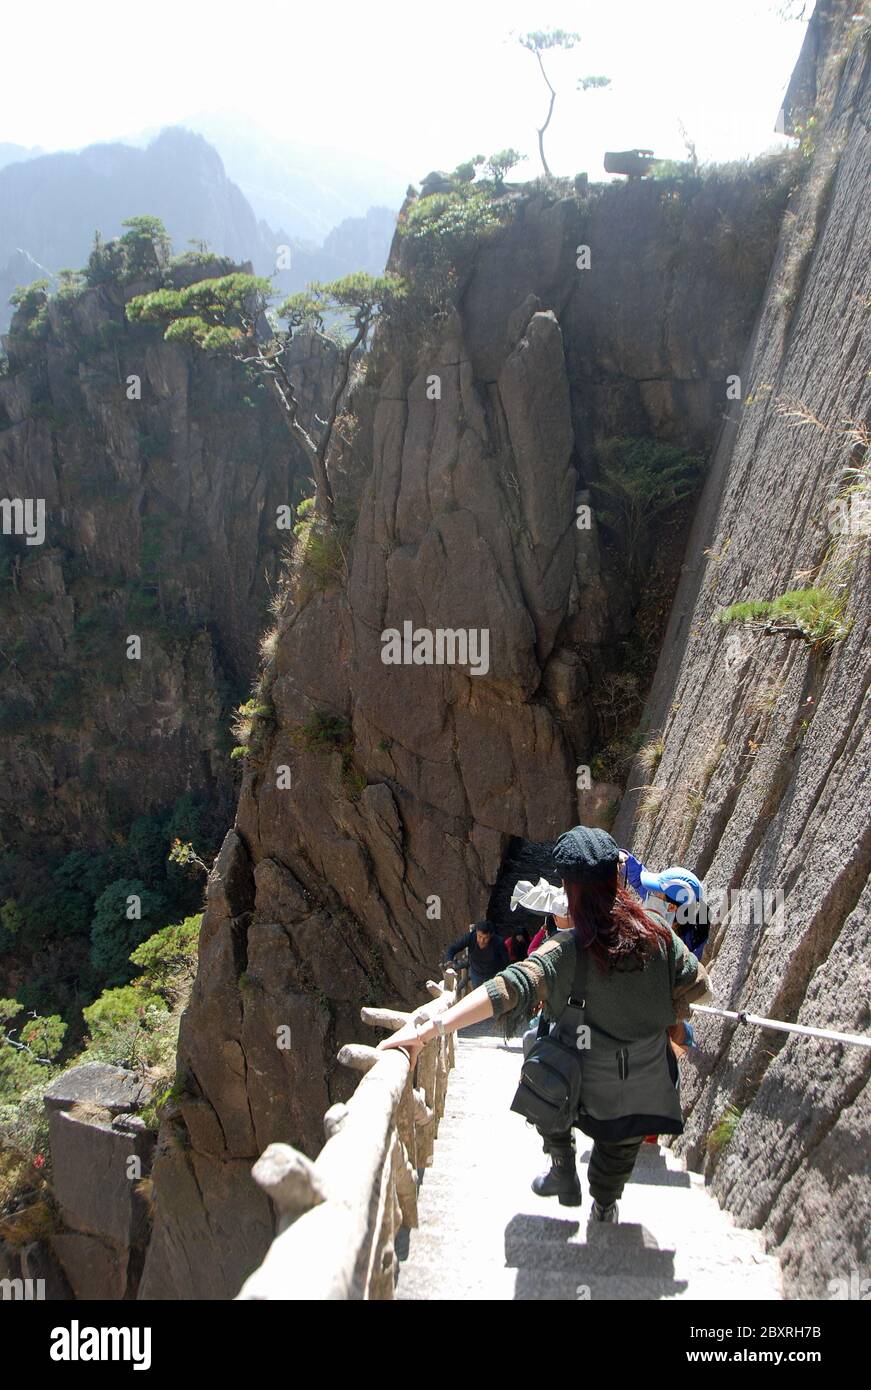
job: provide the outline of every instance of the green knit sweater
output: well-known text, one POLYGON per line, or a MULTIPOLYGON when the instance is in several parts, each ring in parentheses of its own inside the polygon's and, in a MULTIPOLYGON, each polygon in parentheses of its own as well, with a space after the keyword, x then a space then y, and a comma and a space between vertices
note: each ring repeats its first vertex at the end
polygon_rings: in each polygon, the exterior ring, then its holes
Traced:
MULTIPOLYGON (((642 968, 604 971, 592 959, 588 962, 585 1017, 587 1022, 623 1043, 645 1038, 689 1016, 689 1004, 710 998, 709 980, 704 968, 673 931, 667 947, 662 943, 659 954, 642 968)), ((559 932, 524 961, 511 965, 485 983, 495 1017, 503 1017, 510 1028, 529 1018, 541 1002, 549 1019, 559 1019, 571 991, 575 967, 575 941, 573 932, 559 932)))

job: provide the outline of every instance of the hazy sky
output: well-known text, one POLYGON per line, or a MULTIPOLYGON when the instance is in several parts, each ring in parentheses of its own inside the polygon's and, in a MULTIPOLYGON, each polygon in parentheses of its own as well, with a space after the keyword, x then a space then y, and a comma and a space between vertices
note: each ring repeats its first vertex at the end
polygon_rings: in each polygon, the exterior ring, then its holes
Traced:
POLYGON ((774 0, 466 0, 329 0, 322 4, 280 0, 258 5, 220 0, 153 0, 136 5, 103 0, 43 0, 39 5, 7 7, 3 17, 4 84, 0 140, 55 149, 73 147, 179 121, 196 110, 236 110, 289 140, 367 152, 418 180, 430 167, 452 167, 463 158, 513 145, 533 157, 516 175, 529 178, 536 170, 536 127, 543 119, 548 98, 533 57, 509 37, 510 32, 557 26, 582 33, 581 45, 550 60, 551 77, 560 92, 548 147, 552 169, 567 175, 586 168, 599 177, 603 149, 650 145, 662 158, 685 156, 678 124, 681 120, 702 158, 730 158, 784 143, 772 132, 781 99, 803 37, 804 24, 779 18, 774 0), (576 92, 578 76, 601 73, 612 77, 611 90, 576 92))

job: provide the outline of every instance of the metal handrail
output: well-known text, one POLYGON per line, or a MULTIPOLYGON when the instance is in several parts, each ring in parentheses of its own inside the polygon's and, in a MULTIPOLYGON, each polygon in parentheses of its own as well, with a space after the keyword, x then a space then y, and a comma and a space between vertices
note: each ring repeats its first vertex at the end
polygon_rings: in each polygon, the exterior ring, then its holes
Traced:
POLYGON ((813 1037, 826 1041, 830 1041, 867 1047, 871 1047, 871 1035, 850 1034, 833 1030, 817 1028, 807 1025, 791 1024, 742 1011, 731 1011, 712 1006, 696 1004, 690 1004, 691 1011, 720 1016, 737 1022, 771 1030, 813 1037))

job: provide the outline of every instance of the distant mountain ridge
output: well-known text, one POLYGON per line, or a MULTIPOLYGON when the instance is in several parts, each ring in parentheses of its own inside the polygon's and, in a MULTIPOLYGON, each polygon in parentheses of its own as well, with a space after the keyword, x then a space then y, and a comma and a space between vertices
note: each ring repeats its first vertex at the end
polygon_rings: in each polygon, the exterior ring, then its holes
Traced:
POLYGON ((204 139, 190 132, 169 128, 143 150, 119 143, 92 145, 76 153, 60 152, 13 164, 0 171, 0 258, 5 259, 19 247, 54 270, 85 265, 96 228, 106 240, 119 234, 125 217, 150 212, 162 217, 172 238, 181 245, 193 236, 207 241, 217 250, 238 260, 256 253, 260 233, 255 215, 241 192, 226 176, 219 155, 204 139))
POLYGON ((12 163, 37 157, 46 152, 41 147, 35 146, 30 148, 8 142, 0 142, 0 169, 12 163))
POLYGON ((322 242, 330 231, 348 218, 362 217, 372 206, 400 207, 411 176, 406 169, 397 169, 373 156, 350 155, 347 151, 318 146, 313 140, 292 140, 235 115, 220 112, 190 114, 180 124, 201 134, 219 151, 229 177, 239 185, 259 218, 305 241, 322 242))

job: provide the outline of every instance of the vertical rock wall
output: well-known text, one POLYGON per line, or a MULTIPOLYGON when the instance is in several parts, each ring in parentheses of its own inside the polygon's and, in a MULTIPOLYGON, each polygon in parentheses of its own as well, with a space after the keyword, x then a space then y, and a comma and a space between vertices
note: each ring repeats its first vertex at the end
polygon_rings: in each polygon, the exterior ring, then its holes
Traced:
MULTIPOLYGON (((188 790, 231 805, 232 780, 228 758, 227 705, 246 690, 258 660, 258 641, 287 535, 276 527, 277 507, 291 502, 305 465, 266 390, 229 360, 163 341, 160 329, 126 323, 123 303, 146 286, 108 285, 50 303, 43 338, 32 338, 18 320, 7 338, 10 371, 0 378, 0 496, 43 500, 46 539, 32 546, 17 537, 0 536, 0 727, 0 838, 24 854, 33 835, 37 852, 83 844, 101 847, 120 821, 172 803, 188 790), (143 638, 142 660, 126 660, 127 634, 143 638)), ((293 346, 304 418, 324 400, 334 355, 324 366, 321 340, 304 339, 293 346)))
MULTIPOLYGON (((869 1033, 871 860, 868 614, 871 608, 867 490, 845 502, 844 466, 868 466, 861 431, 871 420, 868 187, 871 174, 871 65, 867 27, 850 22, 853 6, 823 5, 808 35, 801 90, 814 92, 822 113, 810 177, 785 227, 755 341, 742 375, 744 393, 722 441, 696 519, 646 718, 650 733, 664 736, 664 752, 639 821, 637 792, 626 798, 615 832, 655 866, 682 861, 705 877, 710 895, 729 889, 745 894, 711 934, 710 961, 721 1006, 848 1032, 869 1033), (817 582, 845 595, 849 633, 826 652, 789 633, 714 624, 715 613, 738 600, 765 599, 817 582), (783 919, 762 924, 749 896, 756 890, 786 897, 783 919)), ((698 1025, 700 1048, 683 1067, 683 1092, 691 1117, 677 1149, 712 1171, 714 1190, 744 1224, 764 1227, 795 1295, 830 1298, 829 1280, 869 1274, 871 1214, 871 1053, 708 1019, 698 1025), (741 1114, 734 1135, 718 1155, 709 1138, 732 1106, 741 1114)))

